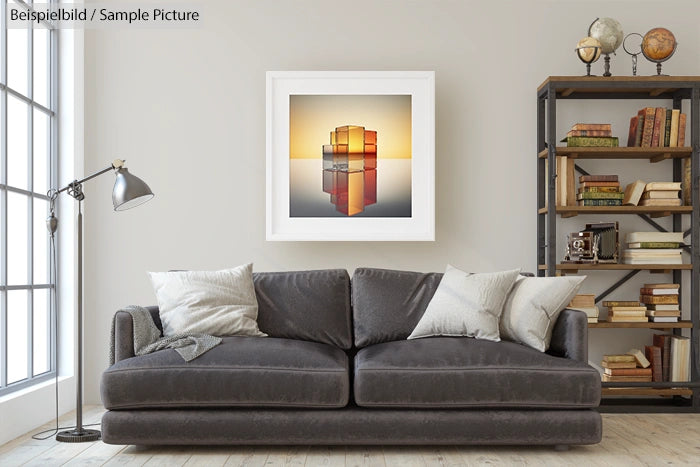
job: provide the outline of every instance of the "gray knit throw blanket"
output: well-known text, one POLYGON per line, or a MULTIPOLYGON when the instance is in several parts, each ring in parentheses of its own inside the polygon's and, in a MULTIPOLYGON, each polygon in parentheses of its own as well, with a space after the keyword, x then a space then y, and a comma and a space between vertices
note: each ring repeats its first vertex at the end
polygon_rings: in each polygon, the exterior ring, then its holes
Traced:
MULTIPOLYGON (((150 313, 146 308, 138 306, 129 306, 120 310, 131 315, 133 322, 134 355, 139 356, 165 349, 175 349, 184 360, 188 362, 196 358, 222 342, 221 338, 206 334, 178 334, 161 338, 160 331, 154 323, 150 313)), ((115 323, 116 319, 116 313, 112 321, 110 341, 110 365, 114 364, 115 323)))

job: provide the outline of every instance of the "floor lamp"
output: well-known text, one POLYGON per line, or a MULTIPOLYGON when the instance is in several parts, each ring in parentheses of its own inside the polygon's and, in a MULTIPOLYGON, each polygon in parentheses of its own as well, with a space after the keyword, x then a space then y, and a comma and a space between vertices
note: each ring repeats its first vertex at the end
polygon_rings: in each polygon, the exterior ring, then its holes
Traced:
POLYGON ((56 441, 67 442, 83 442, 99 440, 101 435, 100 430, 84 429, 82 422, 83 357, 83 271, 82 202, 85 197, 82 188, 83 183, 105 173, 114 170, 116 178, 112 194, 112 198, 115 211, 123 211, 137 206, 151 199, 154 195, 146 183, 137 177, 129 173, 124 166, 125 161, 117 159, 108 167, 80 180, 75 180, 62 189, 49 191, 50 205, 50 214, 47 220, 47 226, 52 237, 55 233, 58 225, 58 221, 54 214, 55 201, 60 193, 66 192, 78 201, 77 225, 78 245, 78 261, 77 310, 78 332, 77 338, 78 354, 76 390, 76 424, 74 429, 59 432, 56 436, 56 441))

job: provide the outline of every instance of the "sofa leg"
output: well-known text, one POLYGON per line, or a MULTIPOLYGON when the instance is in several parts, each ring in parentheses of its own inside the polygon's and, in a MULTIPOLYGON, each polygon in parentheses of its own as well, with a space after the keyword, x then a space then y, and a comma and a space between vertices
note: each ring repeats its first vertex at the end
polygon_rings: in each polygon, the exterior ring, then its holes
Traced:
POLYGON ((563 444, 559 444, 554 446, 554 450, 558 452, 562 452, 570 450, 569 449, 569 445, 563 444))

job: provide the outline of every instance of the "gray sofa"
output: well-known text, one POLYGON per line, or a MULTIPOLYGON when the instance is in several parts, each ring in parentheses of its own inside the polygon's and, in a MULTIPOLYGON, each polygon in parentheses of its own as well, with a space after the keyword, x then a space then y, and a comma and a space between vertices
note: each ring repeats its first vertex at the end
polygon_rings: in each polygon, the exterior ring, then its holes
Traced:
MULTIPOLYGON (((106 412, 102 420, 103 441, 112 444, 283 444, 345 445, 350 444, 511 444, 566 445, 599 443, 601 436, 601 417, 595 409, 600 401, 600 376, 587 362, 587 325, 584 313, 564 309, 555 326, 550 349, 546 354, 509 341, 494 342, 469 338, 441 337, 407 340, 439 284, 441 274, 357 268, 351 282, 346 270, 329 270, 254 274, 259 309, 258 326, 271 337, 224 337, 223 343, 187 364, 173 349, 135 357, 133 351, 133 325, 130 314, 121 311, 115 318, 115 362, 102 376, 101 393, 106 412)), ((160 327, 157 307, 150 308, 155 323, 160 327)))

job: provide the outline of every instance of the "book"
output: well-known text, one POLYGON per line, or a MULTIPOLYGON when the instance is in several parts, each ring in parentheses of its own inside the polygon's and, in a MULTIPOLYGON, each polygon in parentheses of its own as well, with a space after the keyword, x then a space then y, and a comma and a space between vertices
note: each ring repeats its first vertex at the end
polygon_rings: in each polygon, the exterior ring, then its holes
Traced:
POLYGON ((679 304, 647 304, 647 310, 658 313, 661 312, 679 312, 680 308, 679 304))
POLYGON ((678 322, 679 318, 677 317, 668 317, 653 316, 649 317, 649 322, 678 322))
POLYGON ((603 373, 602 378, 602 382, 651 382, 653 377, 649 376, 615 376, 604 374, 603 373))
POLYGON ((644 287, 640 289, 640 294, 647 295, 679 295, 679 289, 661 288, 646 288, 644 287))
POLYGON ((684 205, 688 206, 692 205, 691 192, 691 158, 684 158, 682 164, 682 175, 683 179, 682 186, 681 197, 684 205))
POLYGON ((640 249, 638 248, 647 249, 656 249, 658 248, 663 249, 668 248, 675 249, 679 248, 680 244, 675 242, 635 242, 633 243, 628 243, 628 248, 633 249, 640 249))
POLYGON ((595 187, 600 187, 613 188, 617 191, 619 191, 620 184, 619 182, 605 181, 589 181, 585 182, 581 182, 579 187, 585 189, 595 187))
POLYGON ((642 199, 677 199, 679 195, 680 190, 652 190, 650 191, 645 191, 642 196, 642 199))
POLYGON ((624 306, 630 306, 634 307, 641 306, 639 301, 603 301, 602 305, 607 307, 624 306))
POLYGON ((666 289, 678 289, 680 288, 680 284, 674 283, 646 283, 642 285, 645 288, 666 289))
POLYGON ((566 142, 568 147, 619 147, 619 142, 618 137, 582 137, 576 136, 574 137, 567 137, 561 142, 566 142))
POLYGON ((663 139, 661 139, 661 134, 663 125, 665 122, 665 110, 663 107, 659 107, 655 109, 655 112, 653 130, 652 136, 651 147, 660 147, 660 141, 663 142, 663 139))
POLYGON ((661 349, 662 369, 662 381, 669 381, 670 367, 669 369, 670 359, 670 354, 671 336, 666 334, 654 334, 652 338, 653 345, 658 347, 661 349))
POLYGON ((556 175, 557 173, 556 182, 556 206, 566 206, 566 166, 567 156, 556 156, 556 175))
POLYGON ((634 147, 641 147, 642 135, 644 126, 645 116, 645 110, 643 109, 638 112, 638 121, 635 138, 634 147))
POLYGON ((577 206, 622 206, 622 200, 620 199, 612 200, 614 199, 588 199, 586 200, 581 200, 577 201, 577 206))
POLYGON ((637 249, 627 249, 623 251, 623 255, 630 256, 656 256, 677 255, 681 254, 682 250, 680 249, 663 249, 659 248, 649 249, 644 249, 641 248, 637 249))
POLYGON ((681 190, 681 182, 648 182, 645 188, 645 191, 649 191, 660 190, 658 191, 671 190, 677 191, 681 190))
POLYGON ((661 348, 657 346, 650 346, 646 345, 645 348, 645 356, 649 361, 651 365, 652 373, 652 382, 659 382, 663 381, 662 364, 662 359, 661 348))
POLYGON ((681 382, 689 381, 690 377, 690 339, 687 337, 673 335, 671 343, 670 370, 669 380, 681 382))
POLYGON ((636 115, 632 117, 631 116, 628 136, 627 147, 631 147, 635 146, 636 137, 639 121, 639 117, 640 116, 636 115))
POLYGON ((639 202, 639 206, 681 206, 681 198, 676 199, 644 199, 639 202))
POLYGON ((627 257, 623 258, 623 264, 635 264, 639 265, 650 264, 683 264, 682 258, 679 254, 675 257, 663 257, 651 258, 647 257, 637 258, 627 257))
POLYGON ((648 322, 648 318, 645 316, 615 316, 609 314, 607 318, 607 322, 648 322))
POLYGON ((669 147, 677 147, 678 145, 679 119, 680 115, 680 109, 673 109, 672 111, 670 131, 669 147))
POLYGON ((595 305, 595 294, 578 294, 573 297, 569 303, 568 307, 575 307, 579 306, 590 307, 595 305))
POLYGON ((607 185, 605 186, 593 186, 581 187, 578 189, 578 193, 620 193, 620 186, 611 186, 607 185))
POLYGON ((671 124, 672 120, 672 109, 667 108, 665 111, 665 120, 663 124, 663 144, 659 145, 665 147, 670 147, 671 124))
POLYGON ((687 117, 685 113, 680 113, 679 118, 678 138, 678 142, 677 147, 685 147, 686 122, 687 117))
POLYGON ((641 242, 666 242, 683 243, 683 232, 629 232, 626 237, 626 242, 630 243, 641 242))
POLYGON ((604 374, 615 376, 652 376, 652 368, 636 368, 622 369, 618 369, 604 368, 604 374))
POLYGON ((594 130, 611 131, 611 124, 603 124, 581 123, 577 123, 572 126, 571 130, 594 130))
POLYGON ((644 110, 644 122, 640 147, 651 147, 652 138, 654 125, 655 113, 655 107, 646 107, 644 110))
POLYGON ((640 305, 642 306, 611 306, 607 307, 608 311, 621 312, 639 312, 641 311, 642 313, 646 311, 646 306, 640 305))
POLYGON ((588 319, 593 318, 597 319, 599 315, 599 310, 597 306, 587 307, 573 307, 567 306, 567 308, 572 310, 579 311, 586 313, 588 319))
POLYGON ((626 354, 634 356, 638 364, 643 368, 648 368, 651 364, 649 361, 641 351, 642 350, 636 349, 630 349, 626 354))
POLYGON ((637 205, 639 202, 644 191, 646 186, 645 182, 641 180, 638 180, 627 185, 624 192, 623 205, 637 205))
POLYGON ((566 135, 568 137, 582 136, 595 137, 612 137, 612 130, 569 130, 566 135))
POLYGON ((583 192, 576 195, 576 200, 593 199, 617 199, 622 200, 624 197, 624 193, 620 192, 583 192))
POLYGON ((649 317, 680 317, 681 313, 679 309, 673 310, 650 310, 648 309, 645 314, 649 317))
POLYGON ((603 360, 601 361, 608 362, 636 362, 636 358, 632 355, 626 354, 609 354, 607 355, 603 355, 603 360))
POLYGON ((636 360, 629 362, 612 362, 602 361, 601 366, 605 368, 616 369, 629 369, 636 368, 637 364, 636 360))
POLYGON ((618 175, 579 175, 579 182, 583 183, 584 182, 619 182, 618 175))
POLYGON ((615 318, 623 318, 627 317, 636 318, 646 317, 646 313, 645 310, 620 310, 616 311, 612 310, 608 310, 608 316, 615 318))
POLYGON ((640 302, 644 303, 655 304, 678 304, 678 295, 648 295, 640 294, 640 302))
POLYGON ((571 158, 567 158, 564 165, 566 180, 565 178, 566 200, 566 206, 574 206, 576 201, 575 197, 576 193, 575 166, 575 160, 571 158))

